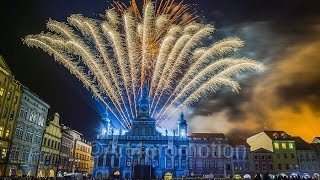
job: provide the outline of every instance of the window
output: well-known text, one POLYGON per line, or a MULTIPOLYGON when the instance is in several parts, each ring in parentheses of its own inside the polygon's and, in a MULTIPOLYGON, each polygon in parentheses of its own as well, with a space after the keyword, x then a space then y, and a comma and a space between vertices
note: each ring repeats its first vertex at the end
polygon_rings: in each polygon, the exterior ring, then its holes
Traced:
POLYGON ((2 117, 4 120, 7 116, 8 107, 5 107, 3 111, 2 117))
POLYGON ((180 152, 182 152, 182 154, 186 154, 186 150, 184 149, 180 152))
POLYGON ((291 153, 291 158, 294 159, 295 157, 294 153, 291 153))
POLYGON ((1 155, 1 160, 5 160, 7 155, 7 150, 5 149, 0 149, 1 150, 0 153, 1 151, 0 157, 1 155))
POLYGON ((38 125, 43 127, 44 125, 44 121, 45 121, 43 116, 41 115, 40 114, 38 121, 38 125))
POLYGON ((280 163, 278 163, 278 169, 281 170, 282 168, 282 164, 280 163))
POLYGON ((11 98, 11 94, 10 90, 7 94, 7 100, 10 100, 11 98))
POLYGON ((5 89, 1 87, 0 90, 0 96, 3 96, 4 90, 5 89))
POLYGON ((286 143, 282 143, 282 145, 281 143, 282 149, 286 149, 287 148, 286 143))
POLYGON ((167 159, 166 162, 166 167, 171 167, 171 159, 167 159))
POLYGON ((20 110, 19 116, 24 119, 28 119, 27 118, 28 109, 27 108, 22 106, 20 110))
POLYGON ((28 130, 26 134, 25 140, 31 142, 32 142, 33 135, 33 131, 32 130, 28 130))
MULTIPOLYGON (((103 155, 100 155, 98 159, 98 167, 102 167, 103 165, 103 161, 104 159, 103 155)), ((128 164, 128 160, 127 158, 127 162, 128 164)), ((129 162, 130 162, 130 161, 129 160, 129 162)), ((130 165, 129 164, 129 166, 130 166, 130 165)))
POLYGON ((181 161, 181 166, 182 168, 186 167, 186 161, 187 160, 183 159, 181 161))
POLYGON ((16 130, 15 135, 17 138, 22 139, 23 134, 23 130, 22 126, 18 125, 20 126, 17 126, 16 130))
POLYGON ((274 147, 275 149, 279 149, 279 143, 274 143, 274 147))
POLYGON ((51 146, 50 145, 51 139, 48 139, 47 147, 51 146))
POLYGON ((201 153, 203 157, 207 156, 207 149, 204 147, 201 148, 201 153))
POLYGON ((10 130, 8 128, 6 131, 5 138, 8 138, 10 135, 10 130))
POLYGON ((29 121, 34 122, 36 123, 38 119, 39 114, 37 112, 33 111, 32 110, 29 118, 29 121))
POLYGON ((36 134, 35 139, 35 143, 38 143, 38 145, 41 141, 41 136, 38 132, 38 134, 36 134))
POLYGON ((270 171, 271 170, 273 170, 273 164, 269 164, 270 171))
POLYGON ((12 103, 16 104, 18 101, 18 96, 15 96, 14 102, 12 103))
POLYGON ((0 126, 0 137, 2 137, 4 132, 4 127, 0 126))
POLYGON ((9 120, 13 120, 14 118, 15 111, 11 111, 10 115, 9 120))
POLYGON ((289 167, 289 164, 286 164, 286 168, 288 171, 289 167))
POLYGON ((167 149, 167 154, 170 155, 171 155, 172 152, 171 149, 167 149))
POLYGON ((269 155, 268 158, 270 160, 273 158, 269 155))
POLYGON ((289 143, 289 149, 293 149, 294 147, 293 143, 289 143))
POLYGON ((254 159, 257 160, 258 158, 257 154, 256 156, 255 154, 254 159))
POLYGON ((115 157, 114 160, 114 166, 117 167, 119 166, 119 158, 115 157))
POLYGON ((153 163, 153 164, 156 168, 159 164, 159 161, 158 160, 154 160, 153 163))
POLYGON ((179 165, 179 161, 180 160, 176 159, 174 161, 174 167, 178 167, 179 165))
POLYGON ((280 155, 281 154, 277 153, 277 159, 280 159, 280 155))
POLYGON ((29 157, 29 150, 28 149, 24 149, 22 153, 22 160, 24 161, 28 161, 29 157))
POLYGON ((138 135, 139 130, 138 127, 135 127, 134 131, 134 135, 138 135))
POLYGON ((259 164, 257 163, 255 163, 255 170, 259 170, 259 164))
POLYGON ((262 169, 265 170, 266 170, 266 164, 264 162, 262 165, 262 169))
POLYGON ((284 153, 284 158, 287 159, 287 155, 288 154, 284 153))
POLYGON ((263 155, 262 154, 261 159, 263 159, 264 161, 265 156, 263 155))

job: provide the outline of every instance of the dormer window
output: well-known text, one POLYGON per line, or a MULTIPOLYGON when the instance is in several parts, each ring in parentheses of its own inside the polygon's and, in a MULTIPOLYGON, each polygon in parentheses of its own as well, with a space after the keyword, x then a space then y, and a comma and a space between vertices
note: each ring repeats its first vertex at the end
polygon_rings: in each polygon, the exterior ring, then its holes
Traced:
POLYGON ((276 139, 280 138, 279 137, 279 134, 277 133, 273 133, 273 137, 276 139))
POLYGON ((286 137, 287 139, 287 134, 286 133, 282 133, 281 136, 281 137, 285 139, 286 137))

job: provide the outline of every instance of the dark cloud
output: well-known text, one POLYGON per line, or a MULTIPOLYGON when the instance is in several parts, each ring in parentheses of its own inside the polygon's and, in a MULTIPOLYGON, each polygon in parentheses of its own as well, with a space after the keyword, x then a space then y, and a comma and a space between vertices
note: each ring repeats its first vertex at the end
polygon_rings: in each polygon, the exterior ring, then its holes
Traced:
MULTIPOLYGON (((319 34, 320 16, 319 5, 315 6, 315 1, 303 4, 299 1, 294 1, 292 5, 281 10, 276 8, 268 8, 268 5, 259 12, 256 12, 256 18, 234 18, 239 21, 234 23, 234 20, 226 21, 221 29, 218 28, 218 38, 236 35, 246 41, 246 46, 240 51, 239 56, 244 56, 260 60, 266 65, 268 69, 264 73, 241 77, 239 79, 242 89, 238 95, 224 90, 217 93, 200 102, 191 118, 197 120, 201 117, 206 131, 223 131, 230 134, 235 134, 248 136, 264 128, 265 124, 270 128, 276 128, 290 130, 286 124, 290 122, 287 118, 292 116, 299 117, 304 115, 310 119, 315 120, 314 115, 319 114, 320 95, 319 86, 320 83, 319 74, 320 57, 313 51, 305 52, 306 49, 310 49, 318 47, 316 42, 320 41, 319 34), (229 128, 216 128, 215 125, 220 126, 219 121, 222 121, 229 128), (244 128, 238 128, 240 122, 249 125, 244 128), (214 117, 207 117, 211 113, 214 117)), ((221 25, 209 17, 221 16, 219 17, 227 20, 226 11, 221 11, 217 12, 212 12, 212 16, 207 16, 209 22, 221 25)), ((310 132, 305 134, 305 129, 300 131, 290 131, 310 138, 310 132)), ((201 130, 195 123, 191 123, 191 129, 195 131, 201 130)), ((301 121, 295 120, 291 122, 300 124, 302 120, 301 121)), ((253 14, 247 12, 246 16, 252 16, 253 14)), ((316 135, 316 130, 311 134, 316 135)), ((282 0, 280 6, 284 5, 282 0)))

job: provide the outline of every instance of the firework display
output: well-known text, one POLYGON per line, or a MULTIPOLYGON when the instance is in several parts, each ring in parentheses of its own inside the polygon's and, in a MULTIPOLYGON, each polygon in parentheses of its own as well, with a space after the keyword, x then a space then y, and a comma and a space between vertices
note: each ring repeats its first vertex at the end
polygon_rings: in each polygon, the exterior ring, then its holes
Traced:
POLYGON ((54 57, 55 60, 64 66, 81 81, 86 88, 107 107, 109 112, 118 120, 124 129, 131 129, 131 120, 137 116, 137 102, 143 90, 147 89, 151 104, 151 116, 156 119, 159 126, 168 119, 176 111, 182 107, 191 105, 196 102, 225 86, 229 87, 234 91, 238 91, 240 87, 234 76, 244 71, 263 71, 263 65, 256 61, 246 58, 229 57, 229 56, 243 46, 244 42, 236 37, 229 37, 213 43, 202 43, 214 33, 214 26, 194 22, 196 18, 195 13, 189 13, 190 6, 173 0, 156 2, 145 0, 140 9, 137 2, 133 0, 129 6, 115 1, 113 9, 108 9, 101 19, 91 19, 79 14, 71 15, 68 19, 68 23, 49 20, 46 26, 51 32, 27 36, 23 41, 29 46, 39 47, 54 57))

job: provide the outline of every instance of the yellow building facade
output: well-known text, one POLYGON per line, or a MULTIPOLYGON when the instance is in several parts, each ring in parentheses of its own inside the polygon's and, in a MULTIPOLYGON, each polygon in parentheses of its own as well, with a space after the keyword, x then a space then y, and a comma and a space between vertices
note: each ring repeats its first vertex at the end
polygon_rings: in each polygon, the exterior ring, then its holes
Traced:
POLYGON ((81 172, 85 175, 92 172, 92 169, 90 172, 91 158, 91 153, 92 149, 91 144, 86 141, 82 139, 78 140, 76 140, 75 145, 76 143, 75 154, 76 159, 79 159, 79 162, 77 162, 75 167, 76 169, 76 171, 81 172))
POLYGON ((264 131, 248 138, 247 142, 251 147, 251 151, 254 151, 260 148, 263 148, 267 150, 272 152, 273 156, 273 165, 271 169, 271 172, 282 173, 289 175, 292 173, 298 172, 299 171, 299 167, 297 157, 295 141, 292 137, 285 132, 283 131, 264 131))
POLYGON ((83 139, 82 138, 82 134, 75 130, 69 130, 69 134, 73 136, 74 140, 75 148, 74 147, 73 171, 76 172, 80 172, 84 175, 86 176, 90 173, 92 173, 93 161, 91 154, 92 152, 92 147, 90 142, 83 139))
POLYGON ((17 112, 19 112, 19 107, 21 96, 21 92, 20 85, 14 78, 8 66, 5 62, 2 56, 0 56, 0 177, 7 173, 5 171, 7 165, 8 157, 8 149, 10 149, 11 142, 13 137, 15 125, 17 117, 17 112))
POLYGON ((38 166, 38 177, 53 177, 57 175, 58 168, 60 160, 59 155, 60 157, 61 139, 62 135, 61 128, 59 121, 60 117, 58 113, 55 113, 52 120, 48 122, 48 125, 46 129, 43 137, 42 146, 41 158, 38 166))

